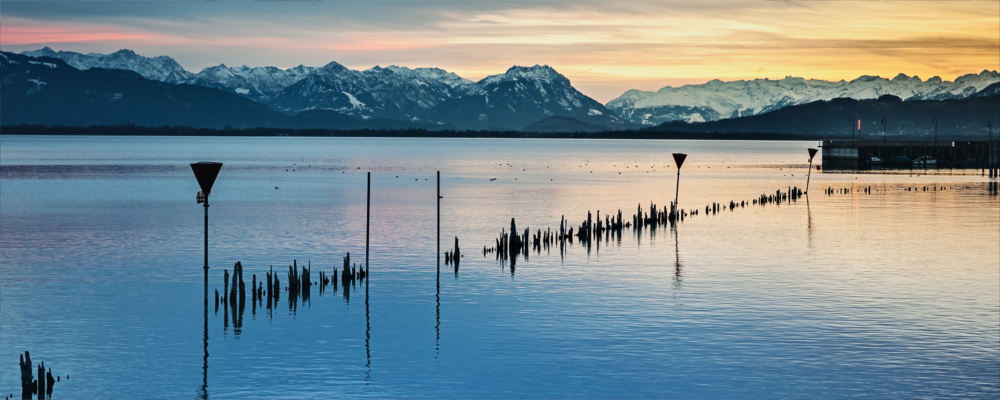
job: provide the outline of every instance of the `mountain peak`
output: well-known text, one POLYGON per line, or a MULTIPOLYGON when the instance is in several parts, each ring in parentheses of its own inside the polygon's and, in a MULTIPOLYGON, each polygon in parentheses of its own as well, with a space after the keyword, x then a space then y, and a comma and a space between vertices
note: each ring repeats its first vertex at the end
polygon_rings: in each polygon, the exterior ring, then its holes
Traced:
POLYGON ((111 55, 116 56, 129 56, 129 57, 133 56, 137 56, 137 53, 129 49, 121 49, 117 51, 111 54, 111 55))
POLYGON ((319 69, 326 72, 336 72, 349 71, 349 69, 339 63, 335 61, 331 61, 319 69))
POLYGON ((503 74, 491 75, 480 81, 480 84, 490 85, 502 82, 523 80, 551 82, 563 82, 569 86, 569 80, 564 76, 548 65, 539 65, 537 64, 529 67, 515 65, 511 67, 503 74))
POLYGON ((531 79, 549 79, 563 77, 563 76, 550 66, 546 65, 541 65, 535 64, 534 66, 528 67, 514 65, 507 70, 503 75, 513 76, 531 79))

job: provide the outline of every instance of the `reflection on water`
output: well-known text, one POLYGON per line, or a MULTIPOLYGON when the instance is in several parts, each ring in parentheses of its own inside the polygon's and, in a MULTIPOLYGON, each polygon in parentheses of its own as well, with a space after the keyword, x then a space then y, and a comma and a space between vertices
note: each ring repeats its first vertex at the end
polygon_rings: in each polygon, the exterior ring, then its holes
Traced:
MULTIPOLYGON (((0 136, 0 252, 0 343, 0 360, 13 360, 24 348, 39 352, 75 377, 56 394, 74 398, 141 397, 208 397, 208 380, 215 398, 376 397, 633 397, 729 398, 738 397, 997 397, 1000 353, 1000 265, 1000 203, 991 180, 977 175, 815 174, 812 198, 754 207, 752 196, 804 184, 807 142, 751 142, 272 138, 125 138, 0 136), (495 247, 499 226, 529 242, 527 254, 497 266, 495 256, 463 258, 460 279, 444 279, 429 267, 438 259, 434 174, 439 169, 448 201, 443 205, 439 236, 460 238, 468 248, 495 247), (219 291, 221 315, 209 316, 202 279, 202 213, 187 163, 203 158, 227 162, 213 191, 211 292, 219 291), (673 227, 614 232, 612 220, 629 222, 641 203, 643 219, 669 210, 676 186, 670 152, 689 153, 680 190, 687 217, 673 227), (344 254, 365 251, 366 170, 374 171, 371 190, 371 259, 376 279, 344 285, 344 272, 360 275, 344 254), (300 293, 287 293, 288 274, 268 268, 303 259, 319 287, 306 288, 298 265, 300 293), (241 311, 239 295, 232 296, 233 276, 217 281, 238 260, 245 269, 250 309, 241 311), (239 324, 239 340, 208 340, 209 317, 228 334, 239 324), (563 215, 572 217, 573 237, 552 242, 563 215), (592 212, 591 235, 583 242, 576 235, 588 211, 592 212), (203 289, 203 321, 197 321, 197 289, 203 289), (121 370, 143 385, 120 385, 121 370), (817 197, 823 187, 855 190, 817 197), (350 301, 364 284, 365 302, 350 301)), ((10 363, 0 362, 2 377, 18 374, 10 363)), ((0 392, 15 392, 4 378, 0 392)))

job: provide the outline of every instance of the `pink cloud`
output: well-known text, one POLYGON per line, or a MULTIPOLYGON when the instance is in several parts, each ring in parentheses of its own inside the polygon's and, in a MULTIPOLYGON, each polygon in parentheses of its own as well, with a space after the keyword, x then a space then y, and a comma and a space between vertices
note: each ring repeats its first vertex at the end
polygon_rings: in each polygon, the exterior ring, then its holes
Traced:
POLYGON ((153 33, 123 30, 116 27, 81 25, 55 26, 20 25, 7 23, 0 27, 0 35, 4 44, 9 46, 24 45, 36 45, 56 43, 71 43, 109 41, 109 42, 129 40, 146 40, 158 38, 162 35, 153 33))

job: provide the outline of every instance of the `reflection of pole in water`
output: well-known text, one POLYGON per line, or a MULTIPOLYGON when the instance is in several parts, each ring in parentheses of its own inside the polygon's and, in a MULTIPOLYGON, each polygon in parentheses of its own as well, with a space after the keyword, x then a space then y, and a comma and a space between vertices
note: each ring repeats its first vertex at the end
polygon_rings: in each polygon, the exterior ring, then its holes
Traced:
POLYGON ((679 288, 682 281, 681 268, 681 264, 679 260, 679 236, 676 227, 674 227, 670 230, 673 232, 675 239, 675 271, 674 280, 675 288, 679 288))
POLYGON ((370 320, 369 289, 370 276, 366 272, 365 287, 365 308, 366 326, 365 337, 366 359, 366 369, 367 367, 365 378, 366 382, 371 380, 371 359, 370 340, 371 336, 370 331, 370 320))
POLYGON ((440 327, 440 259, 441 255, 440 246, 440 205, 442 197, 440 193, 440 171, 437 171, 437 194, 436 198, 437 206, 437 263, 436 286, 436 296, 435 294, 436 303, 435 312, 436 312, 435 335, 435 358, 437 358, 439 353, 440 327))
POLYGON ((437 171, 437 193, 436 197, 437 209, 437 258, 437 270, 439 276, 440 270, 440 213, 441 199, 442 197, 440 193, 440 171, 437 171))
POLYGON ((805 196, 807 208, 807 243, 809 248, 812 249, 813 229, 811 214, 811 210, 808 193, 807 191, 805 196))
POLYGON ((438 271, 437 275, 436 292, 435 296, 436 304, 435 311, 436 315, 435 332, 435 358, 437 358, 439 354, 440 328, 440 272, 438 271))
POLYGON ((366 359, 366 373, 365 378, 366 382, 370 381, 371 375, 370 326, 369 283, 371 278, 369 265, 369 248, 370 226, 370 200, 371 174, 369 170, 367 177, 366 222, 366 235, 365 273, 365 308, 366 326, 365 337, 366 359))
POLYGON ((208 307, 207 296, 207 290, 206 288, 205 296, 203 318, 204 325, 203 330, 203 380, 202 385, 199 391, 199 398, 206 400, 208 399, 207 388, 207 378, 208 358, 209 354, 207 349, 208 343, 208 318, 207 311, 208 307))

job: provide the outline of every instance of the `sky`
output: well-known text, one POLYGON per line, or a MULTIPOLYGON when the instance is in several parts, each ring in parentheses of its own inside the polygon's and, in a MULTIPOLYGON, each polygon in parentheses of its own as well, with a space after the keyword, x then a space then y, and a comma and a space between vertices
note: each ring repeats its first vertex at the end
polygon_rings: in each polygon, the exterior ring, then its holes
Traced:
POLYGON ((319 66, 334 60, 355 70, 388 65, 442 68, 472 80, 503 72, 512 65, 548 64, 569 78, 577 89, 603 103, 630 89, 648 90, 712 80, 797 77, 833 80, 852 79, 864 74, 891 77, 899 73, 952 80, 961 74, 1000 69, 1000 1, 850 1, 828 0, 788 1, 565 1, 487 1, 483 0, 415 1, 394 0, 341 1, 4 1, 0 3, 0 49, 19 52, 49 46, 57 50, 109 53, 125 47, 146 56, 170 55, 191 72, 216 64, 291 67, 301 64, 319 66))

